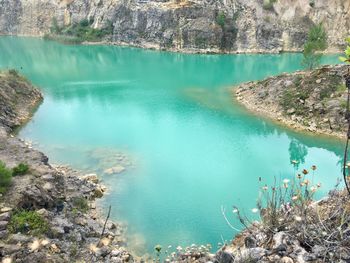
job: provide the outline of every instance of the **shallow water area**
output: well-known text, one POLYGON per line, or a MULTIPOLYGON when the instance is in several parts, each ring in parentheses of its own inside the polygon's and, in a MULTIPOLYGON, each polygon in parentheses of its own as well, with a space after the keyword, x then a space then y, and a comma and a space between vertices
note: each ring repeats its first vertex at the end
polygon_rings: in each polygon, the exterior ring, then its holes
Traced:
MULTIPOLYGON (((68 164, 78 169, 99 174, 103 183, 108 187, 108 194, 99 202, 103 208, 112 205, 112 219, 127 222, 130 244, 141 254, 146 251, 151 253, 155 245, 171 246, 211 243, 215 250, 218 243, 232 238, 236 233, 226 223, 220 209, 225 206, 228 217, 233 225, 241 228, 232 211, 232 205, 236 205, 245 210, 248 216, 256 216, 250 210, 255 207, 260 184, 273 184, 274 179, 292 178, 295 172, 290 160, 297 160, 301 163, 298 170, 316 165, 315 181, 323 183, 317 197, 322 196, 335 185, 337 178, 342 176, 340 164, 343 147, 338 140, 294 132, 276 125, 249 113, 235 103, 228 88, 234 84, 301 69, 301 54, 251 55, 195 55, 153 51, 113 46, 73 46, 32 38, 0 37, 0 68, 16 68, 43 91, 45 99, 32 119, 19 133, 19 137, 32 141, 34 146, 47 154, 53 163, 68 164)), ((324 63, 337 63, 337 55, 324 57, 324 63)))

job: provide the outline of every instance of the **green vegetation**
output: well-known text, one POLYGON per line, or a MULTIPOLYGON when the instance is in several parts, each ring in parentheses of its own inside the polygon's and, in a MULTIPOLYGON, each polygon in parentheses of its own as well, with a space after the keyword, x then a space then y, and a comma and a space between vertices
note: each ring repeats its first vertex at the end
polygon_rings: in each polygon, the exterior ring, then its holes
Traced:
POLYGON ((12 177, 15 176, 22 175, 26 174, 29 170, 29 166, 27 164, 21 163, 12 169, 6 167, 6 166, 1 160, 0 162, 0 194, 4 194, 7 190, 10 185, 11 185, 12 177))
POLYGON ((80 43, 85 41, 96 42, 101 41, 104 37, 113 33, 113 24, 109 21, 104 28, 100 29, 92 28, 93 20, 91 19, 84 19, 77 23, 66 26, 60 27, 55 17, 52 21, 52 25, 50 29, 51 35, 44 36, 46 38, 55 40, 66 43, 71 43, 75 44, 80 43))
MULTIPOLYGON (((216 24, 220 26, 222 31, 220 48, 223 50, 231 48, 236 39, 238 30, 236 26, 236 22, 240 14, 240 12, 235 12, 232 17, 228 17, 223 11, 221 11, 217 14, 216 19, 216 24)), ((201 47, 205 46, 205 42, 204 45, 199 38, 196 42, 197 46, 201 47)))
POLYGON ((27 164, 21 163, 19 164, 15 167, 12 169, 12 174, 13 176, 22 175, 26 174, 29 170, 29 166, 27 164))
POLYGON ((344 56, 339 57, 340 61, 347 63, 349 63, 350 61, 350 38, 349 36, 346 40, 347 44, 346 50, 344 52, 344 56))
POLYGON ((321 83, 317 84, 317 80, 321 80, 322 76, 322 72, 316 72, 308 77, 303 79, 301 75, 296 75, 293 80, 293 85, 287 89, 284 89, 282 94, 280 103, 285 113, 290 114, 295 114, 301 116, 305 116, 309 112, 309 108, 305 102, 309 98, 311 94, 315 94, 315 87, 316 83, 319 91, 319 97, 321 102, 325 102, 333 97, 336 98, 342 96, 345 90, 342 77, 337 75, 329 75, 325 81, 324 79, 321 83), (288 111, 294 108, 294 111, 288 111))
POLYGON ((45 219, 35 211, 19 210, 12 215, 8 227, 9 232, 12 233, 19 233, 17 232, 24 233, 24 234, 29 233, 33 235, 41 235, 47 233, 49 229, 49 226, 45 219))
POLYGON ((74 207, 78 210, 84 213, 86 213, 89 209, 88 200, 87 202, 86 198, 82 197, 75 197, 72 201, 74 207))
POLYGON ((263 4, 263 8, 266 10, 272 10, 273 8, 274 3, 278 1, 276 0, 264 0, 263 4))
POLYGON ((298 169, 298 160, 291 160, 294 167, 293 174, 284 179, 277 180, 271 185, 264 184, 261 178, 259 178, 260 190, 256 208, 251 209, 252 213, 260 216, 260 223, 253 223, 238 207, 234 207, 234 212, 243 226, 250 231, 244 231, 254 240, 258 240, 257 237, 264 237, 259 246, 269 248, 271 240, 275 239, 277 234, 285 235, 292 238, 290 244, 294 243, 293 240, 306 250, 312 250, 317 247, 322 248, 319 253, 322 262, 340 262, 341 252, 345 246, 348 247, 349 242, 344 243, 344 237, 348 230, 349 214, 350 207, 348 201, 348 196, 346 192, 338 190, 339 182, 331 192, 328 198, 320 202, 314 202, 314 196, 322 187, 320 183, 315 182, 317 166, 313 165, 308 169, 298 169))
POLYGON ((218 25, 222 28, 225 26, 226 14, 225 16, 224 12, 221 11, 217 16, 216 21, 218 25))
POLYGON ((9 186, 10 186, 12 178, 12 171, 6 167, 4 163, 0 161, 0 194, 4 194, 9 186))
POLYGON ((15 77, 19 77, 19 75, 18 71, 14 69, 11 69, 7 72, 9 72, 9 74, 15 77))
POLYGON ((327 47, 327 36, 322 24, 319 24, 312 27, 309 32, 307 41, 304 46, 303 59, 302 63, 306 68, 311 70, 320 64, 320 61, 322 57, 322 55, 321 51, 324 51, 327 47))

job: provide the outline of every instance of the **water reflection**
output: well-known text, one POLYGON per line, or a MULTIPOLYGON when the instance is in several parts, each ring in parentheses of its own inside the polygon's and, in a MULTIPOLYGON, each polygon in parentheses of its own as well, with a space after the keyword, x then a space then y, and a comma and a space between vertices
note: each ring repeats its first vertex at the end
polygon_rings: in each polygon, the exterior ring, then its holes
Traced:
MULTIPOLYGON (((18 69, 42 89, 45 94, 45 100, 30 123, 20 132, 20 136, 35 142, 39 148, 48 154, 52 161, 69 164, 81 169, 98 172, 111 191, 102 201, 102 205, 113 204, 113 218, 129 222, 129 233, 138 239, 150 249, 157 243, 168 245, 199 243, 215 243, 223 238, 230 239, 234 234, 221 217, 220 205, 240 204, 248 211, 255 206, 260 176, 267 183, 272 183, 275 178, 292 178, 295 172, 290 160, 300 160, 300 169, 316 164, 318 168, 317 177, 323 184, 322 195, 332 187, 341 169, 337 163, 341 160, 342 144, 337 141, 295 132, 253 115, 234 103, 228 87, 233 84, 299 69, 301 56, 297 54, 267 55, 185 55, 126 48, 99 46, 67 46, 36 39, 0 37, 0 67, 18 69), (126 166, 126 171, 113 175, 103 172, 112 166, 126 166), (130 165, 122 157, 125 152, 130 165)), ((337 56, 330 56, 325 59, 331 62, 337 61, 337 56)), ((236 226, 240 222, 232 221, 236 226)))

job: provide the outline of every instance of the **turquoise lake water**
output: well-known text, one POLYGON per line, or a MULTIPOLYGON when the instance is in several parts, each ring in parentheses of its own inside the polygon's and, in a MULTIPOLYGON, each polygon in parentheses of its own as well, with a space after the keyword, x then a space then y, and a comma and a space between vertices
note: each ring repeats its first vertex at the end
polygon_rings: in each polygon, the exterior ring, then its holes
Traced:
MULTIPOLYGON (((301 54, 259 55, 189 55, 110 46, 69 46, 33 38, 0 37, 0 68, 16 68, 43 91, 45 99, 32 119, 19 133, 19 137, 32 141, 33 145, 46 153, 52 163, 67 164, 87 172, 98 172, 109 193, 100 201, 102 208, 112 204, 112 218, 128 223, 128 237, 132 241, 134 249, 140 252, 149 251, 158 243, 164 246, 189 245, 193 243, 212 244, 215 250, 218 242, 231 239, 236 233, 228 227, 221 213, 221 206, 226 208, 228 217, 236 228, 241 227, 232 213, 232 205, 236 205, 245 210, 248 216, 253 216, 251 209, 255 207, 259 186, 258 177, 262 178, 263 184, 286 178, 292 178, 294 173, 291 160, 300 160, 300 169, 318 165, 315 179, 323 185, 318 195, 322 195, 332 188, 341 174, 340 164, 343 145, 336 140, 292 132, 251 114, 235 104, 228 89, 232 85, 246 81, 260 79, 283 72, 290 72, 300 69, 301 54), (113 175, 104 174, 103 170, 120 162, 127 167, 125 172, 113 175), (123 159, 121 152, 127 155, 128 160, 123 159)), ((326 56, 323 63, 337 63, 337 56, 326 56)))

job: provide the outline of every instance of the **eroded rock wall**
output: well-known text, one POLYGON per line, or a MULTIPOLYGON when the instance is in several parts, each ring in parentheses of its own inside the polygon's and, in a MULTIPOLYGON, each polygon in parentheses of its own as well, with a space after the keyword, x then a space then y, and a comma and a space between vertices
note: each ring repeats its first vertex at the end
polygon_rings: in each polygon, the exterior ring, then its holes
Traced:
POLYGON ((215 52, 225 51, 230 52, 264 52, 297 51, 301 50, 307 36, 307 32, 313 24, 322 22, 328 33, 329 51, 338 50, 342 48, 345 37, 349 35, 350 15, 350 0, 320 0, 316 1, 304 0, 279 0, 270 8, 264 8, 264 1, 260 0, 167 0, 161 1, 157 0, 0 0, 0 34, 37 35, 42 35, 49 32, 54 17, 60 25, 67 25, 78 22, 85 18, 94 19, 93 27, 101 28, 111 22, 114 29, 113 34, 108 36, 105 40, 121 44, 128 44, 137 46, 173 50, 215 52), (218 25, 217 18, 220 13, 225 13, 225 25, 218 25))

